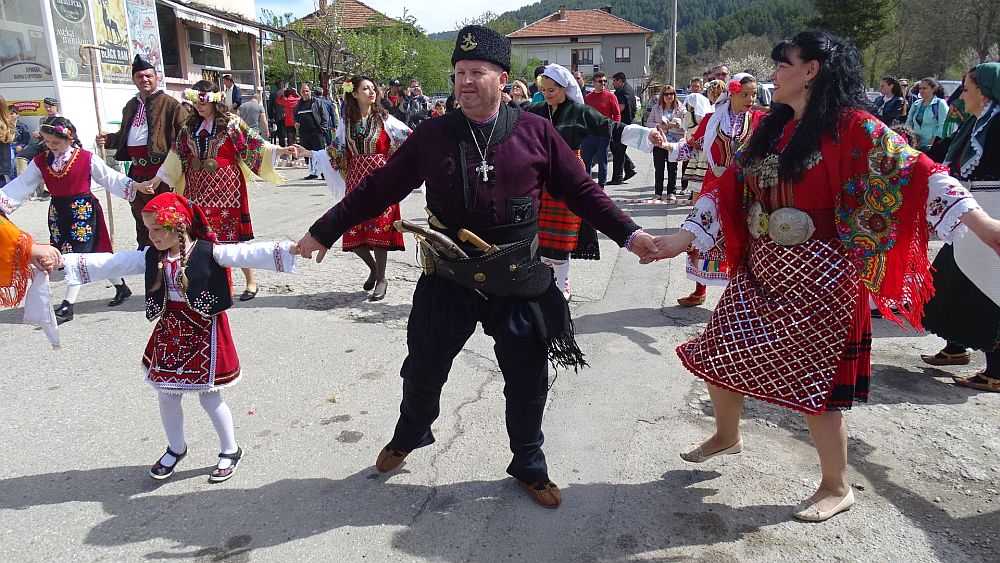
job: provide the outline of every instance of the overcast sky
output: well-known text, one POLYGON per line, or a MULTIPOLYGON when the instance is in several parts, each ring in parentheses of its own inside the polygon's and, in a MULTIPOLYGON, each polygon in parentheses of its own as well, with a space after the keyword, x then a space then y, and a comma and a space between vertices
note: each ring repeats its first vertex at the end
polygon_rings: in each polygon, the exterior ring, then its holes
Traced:
MULTIPOLYGON (((370 7, 392 18, 400 18, 403 14, 403 6, 407 8, 409 13, 416 17, 418 24, 429 33, 452 30, 456 21, 476 17, 487 11, 491 11, 498 14, 533 3, 531 0, 494 0, 424 1, 416 2, 412 0, 361 0, 370 7)), ((256 6, 259 16, 261 8, 268 9, 279 15, 289 12, 298 17, 311 13, 316 9, 317 0, 256 0, 256 6)))

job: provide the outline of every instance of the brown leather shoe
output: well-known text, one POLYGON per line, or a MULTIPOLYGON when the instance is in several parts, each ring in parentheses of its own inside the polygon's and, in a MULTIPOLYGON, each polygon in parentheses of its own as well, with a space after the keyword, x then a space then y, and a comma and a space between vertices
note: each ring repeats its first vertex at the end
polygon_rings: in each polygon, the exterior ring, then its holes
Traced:
POLYGON ((947 353, 943 350, 933 355, 921 355, 921 358, 924 363, 935 366, 958 365, 966 365, 970 363, 972 354, 968 351, 956 354, 947 353))
POLYGON ((391 448, 388 443, 380 452, 375 463, 375 468, 379 471, 383 473, 389 472, 397 468, 402 465, 405 459, 410 452, 407 452, 391 448))
POLYGON ((693 293, 686 297, 677 299, 678 304, 683 307, 693 307, 698 306, 704 304, 706 300, 706 294, 698 295, 693 293))
POLYGON ((562 499, 561 492, 557 485, 550 481, 543 483, 540 481, 536 481, 529 484, 520 480, 516 480, 519 486, 527 492, 535 502, 546 508, 555 509, 561 505, 562 499))

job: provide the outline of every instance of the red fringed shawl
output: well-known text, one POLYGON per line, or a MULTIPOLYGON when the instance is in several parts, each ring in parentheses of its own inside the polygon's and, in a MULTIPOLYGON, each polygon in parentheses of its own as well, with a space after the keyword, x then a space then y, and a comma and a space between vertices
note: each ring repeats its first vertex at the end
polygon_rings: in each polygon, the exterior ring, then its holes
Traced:
POLYGON ((4 217, 0 215, 0 307, 15 307, 20 303, 26 293, 29 281, 32 276, 30 266, 30 252, 33 241, 31 236, 19 229, 4 217))
MULTIPOLYGON (((858 268, 860 279, 885 317, 902 325, 900 317, 920 331, 924 305, 933 294, 930 262, 927 255, 928 230, 925 215, 929 175, 945 170, 921 153, 908 146, 903 138, 867 112, 850 111, 839 126, 839 142, 828 136, 822 140, 820 151, 829 176, 828 189, 834 190, 835 222, 839 236, 850 258, 858 268)), ((734 164, 718 182, 717 202, 722 226, 727 238, 727 259, 731 265, 742 264, 749 237, 747 222, 749 200, 743 170, 734 164)), ((786 128, 786 135, 790 135, 794 128, 786 128)))

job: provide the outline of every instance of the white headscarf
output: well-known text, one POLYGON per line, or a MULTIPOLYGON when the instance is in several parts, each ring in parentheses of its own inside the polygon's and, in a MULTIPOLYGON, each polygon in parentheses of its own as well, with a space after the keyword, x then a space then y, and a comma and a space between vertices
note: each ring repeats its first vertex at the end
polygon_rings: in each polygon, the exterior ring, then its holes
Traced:
POLYGON ((546 66, 542 75, 551 79, 566 89, 566 97, 577 103, 584 103, 583 97, 578 84, 570 71, 562 66, 554 63, 546 66))
POLYGON ((732 123, 730 117, 730 97, 729 90, 730 84, 734 82, 739 83, 746 77, 756 80, 750 73, 738 73, 732 77, 722 95, 716 100, 715 109, 707 125, 705 134, 702 145, 704 151, 711 170, 717 177, 722 175, 718 173, 718 169, 723 167, 715 162, 711 149, 720 128, 729 131, 732 129, 732 123))

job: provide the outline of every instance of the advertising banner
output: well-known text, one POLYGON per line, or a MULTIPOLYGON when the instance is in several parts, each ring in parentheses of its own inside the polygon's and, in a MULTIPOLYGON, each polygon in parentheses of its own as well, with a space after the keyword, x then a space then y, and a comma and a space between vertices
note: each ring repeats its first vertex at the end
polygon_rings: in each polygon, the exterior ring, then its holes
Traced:
POLYGON ((93 37, 90 9, 87 0, 50 0, 50 5, 57 48, 57 56, 63 79, 74 81, 89 81, 89 71, 82 69, 79 53, 79 45, 94 43, 93 37))
POLYGON ((129 34, 131 41, 131 50, 133 54, 140 54, 145 58, 156 68, 156 72, 160 77, 164 77, 164 71, 156 13, 155 0, 126 0, 129 34))
POLYGON ((46 115, 43 105, 43 100, 39 99, 40 100, 8 100, 8 105, 14 106, 20 116, 42 116, 46 115))
POLYGON ((25 3, 18 0, 0 0, 0 82, 6 83, 48 81, 52 79, 50 58, 43 25, 40 3, 25 3))
POLYGON ((94 19, 99 45, 105 49, 101 54, 102 78, 105 83, 131 84, 131 73, 130 66, 132 58, 129 49, 129 35, 126 20, 124 0, 96 0, 97 7, 94 19))

